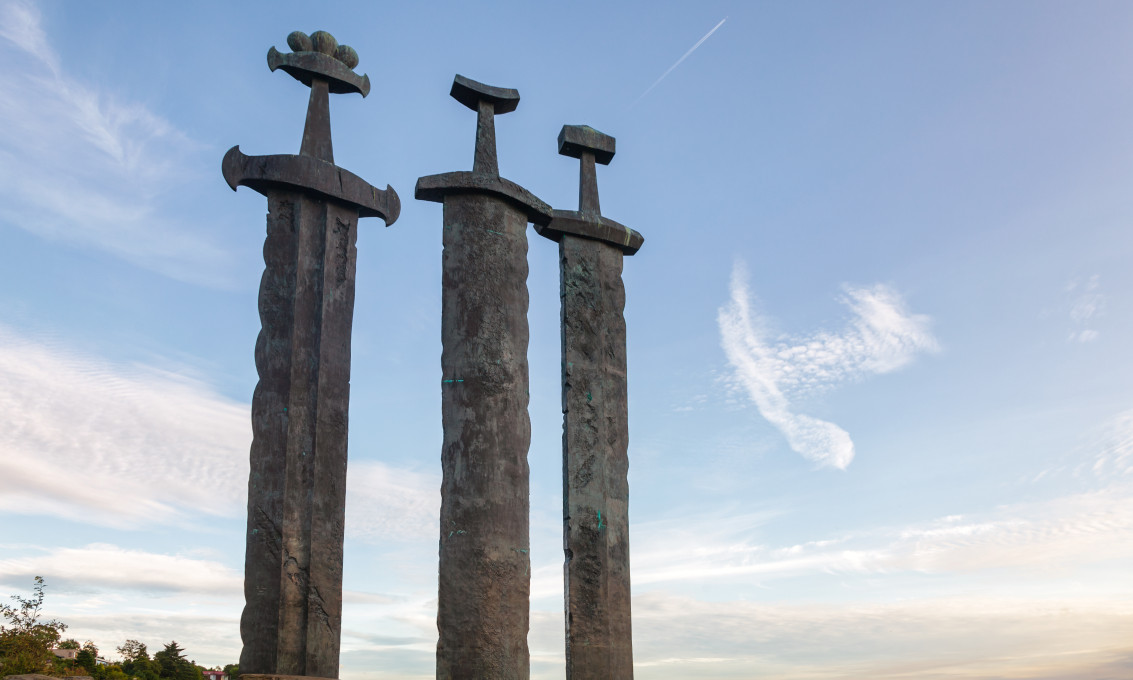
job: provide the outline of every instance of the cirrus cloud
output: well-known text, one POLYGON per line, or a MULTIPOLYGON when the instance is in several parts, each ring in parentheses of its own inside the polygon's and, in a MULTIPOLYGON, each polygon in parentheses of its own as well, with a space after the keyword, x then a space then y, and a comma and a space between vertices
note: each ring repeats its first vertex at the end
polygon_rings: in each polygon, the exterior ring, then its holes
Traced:
POLYGON ((892 289, 880 284, 869 287, 845 286, 843 300, 853 315, 848 325, 839 332, 821 331, 809 336, 769 340, 766 323, 754 310, 743 264, 737 261, 732 277, 730 302, 719 309, 718 319, 722 346, 734 370, 734 375, 765 419, 781 431, 793 450, 819 465, 845 469, 854 458, 854 445, 848 433, 836 424, 795 412, 791 397, 830 388, 838 383, 896 370, 908 364, 920 353, 937 351, 938 345, 930 330, 928 316, 909 314, 900 295, 892 289))

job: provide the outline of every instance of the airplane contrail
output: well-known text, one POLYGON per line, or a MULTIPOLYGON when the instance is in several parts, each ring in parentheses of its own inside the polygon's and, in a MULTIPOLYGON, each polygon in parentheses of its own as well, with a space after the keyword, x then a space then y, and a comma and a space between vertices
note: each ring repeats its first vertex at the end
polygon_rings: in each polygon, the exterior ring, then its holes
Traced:
POLYGON ((717 30, 727 21, 727 17, 725 17, 701 38, 682 56, 667 70, 644 92, 631 104, 631 107, 643 98, 662 81, 709 38, 717 30))

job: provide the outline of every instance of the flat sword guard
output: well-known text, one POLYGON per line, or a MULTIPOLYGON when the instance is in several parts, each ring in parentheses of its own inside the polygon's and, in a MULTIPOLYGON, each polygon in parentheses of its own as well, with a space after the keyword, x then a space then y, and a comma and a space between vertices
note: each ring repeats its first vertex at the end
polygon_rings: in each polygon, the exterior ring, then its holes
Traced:
POLYGON ((447 194, 484 194, 505 200, 524 212, 528 221, 537 225, 547 225, 552 220, 552 208, 523 187, 499 175, 496 154, 495 115, 515 111, 521 99, 517 90, 487 85, 457 74, 450 89, 450 96, 478 114, 476 143, 473 170, 442 173, 420 177, 415 186, 414 197, 419 200, 443 203, 447 194))
POLYGON ((605 243, 620 249, 626 257, 635 254, 643 244, 644 238, 640 233, 600 214, 596 176, 594 172, 595 163, 608 165, 615 154, 616 146, 615 138, 586 125, 564 125, 557 139, 559 154, 581 160, 579 211, 553 209, 551 221, 545 225, 535 224, 536 233, 555 242, 561 241, 563 235, 567 234, 605 243))
POLYGON ((465 171, 458 171, 420 177, 416 183, 414 195, 415 199, 443 203, 445 196, 449 194, 470 193, 488 194, 506 200, 524 211, 529 222, 539 225, 549 224, 552 219, 552 208, 523 187, 505 178, 494 175, 465 171))
POLYGON ((581 212, 556 209, 552 211, 552 220, 546 225, 535 224, 535 229, 538 234, 558 243, 564 234, 572 235, 603 242, 620 249, 624 255, 631 256, 643 246, 644 238, 640 233, 609 218, 581 212))
POLYGON ((310 156, 296 155, 279 155, 249 156, 242 153, 238 145, 231 148, 225 155, 222 162, 222 173, 229 186, 235 191, 242 184, 266 196, 273 187, 311 192, 356 208, 360 217, 378 217, 384 220, 387 227, 393 224, 399 216, 401 207, 400 199, 395 190, 389 185, 383 190, 369 184, 356 175, 331 163, 310 156))

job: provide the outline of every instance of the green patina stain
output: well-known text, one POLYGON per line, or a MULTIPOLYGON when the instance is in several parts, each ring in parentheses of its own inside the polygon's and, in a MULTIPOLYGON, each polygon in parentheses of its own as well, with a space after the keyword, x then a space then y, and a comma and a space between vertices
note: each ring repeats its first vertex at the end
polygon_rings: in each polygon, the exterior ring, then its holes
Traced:
POLYGON ((586 395, 588 403, 592 401, 592 397, 591 392, 588 391, 586 395))
POLYGON ((603 528, 603 525, 601 515, 601 511, 598 511, 598 527, 597 527, 599 530, 603 528))

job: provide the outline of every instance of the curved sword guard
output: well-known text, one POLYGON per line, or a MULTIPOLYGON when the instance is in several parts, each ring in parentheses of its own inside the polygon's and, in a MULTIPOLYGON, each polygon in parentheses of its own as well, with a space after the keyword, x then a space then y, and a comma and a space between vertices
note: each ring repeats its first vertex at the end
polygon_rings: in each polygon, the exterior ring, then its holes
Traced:
POLYGON ((237 144, 226 153, 222 162, 222 173, 229 186, 235 191, 241 184, 265 195, 274 187, 313 192, 356 208, 360 217, 381 217, 388 227, 396 221, 400 213, 400 200, 395 190, 389 185, 383 190, 369 184, 356 175, 331 163, 313 157, 300 155, 280 155, 248 156, 242 153, 237 144))

